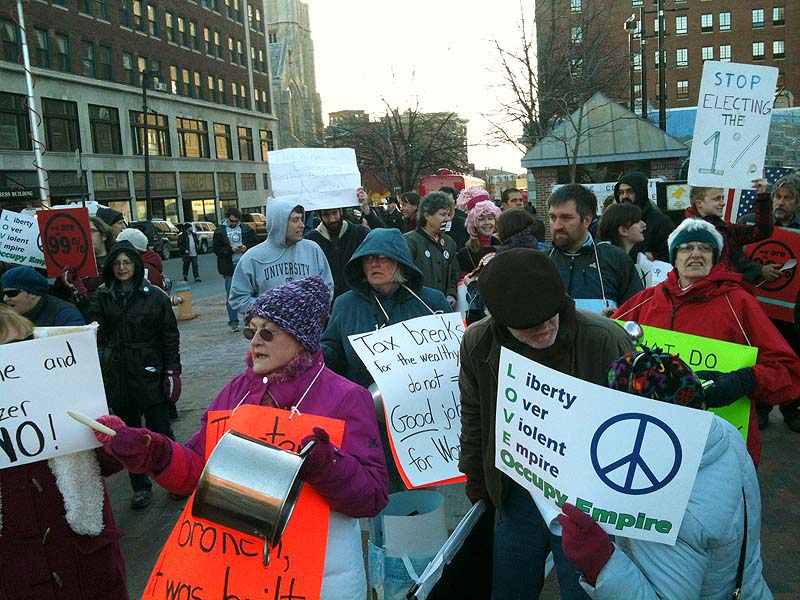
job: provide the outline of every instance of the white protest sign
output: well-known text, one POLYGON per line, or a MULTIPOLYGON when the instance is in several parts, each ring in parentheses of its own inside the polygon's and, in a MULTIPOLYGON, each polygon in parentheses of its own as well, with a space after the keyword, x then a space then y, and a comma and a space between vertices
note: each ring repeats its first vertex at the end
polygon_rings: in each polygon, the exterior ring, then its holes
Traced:
POLYGON ((636 267, 645 288, 646 287, 652 287, 666 280, 669 272, 673 270, 673 266, 669 263, 662 261, 651 261, 642 253, 638 253, 636 267))
POLYGON ((408 487, 415 488, 463 479, 457 467, 460 451, 460 394, 458 385, 460 341, 464 333, 464 326, 459 313, 449 313, 419 317, 374 331, 349 336, 350 343, 374 379, 382 393, 388 433, 393 454, 401 476, 408 487))
POLYGON ((10 211, 4 209, 0 215, 0 260, 5 262, 34 267, 45 267, 45 262, 41 244, 38 223, 35 218, 10 211))
POLYGON ((496 420, 496 467, 555 508, 567 501, 589 514, 610 534, 669 544, 675 543, 702 455, 713 416, 708 413, 630 395, 586 382, 545 367, 503 348, 500 359, 496 420))
MULTIPOLYGON (((578 182, 584 187, 588 189, 594 193, 598 201, 598 214, 601 214, 604 201, 606 197, 614 194, 614 188, 620 182, 614 181, 615 182, 589 183, 578 182)), ((663 180, 663 178, 658 179, 648 179, 648 192, 650 200, 655 204, 657 201, 657 184, 663 180)), ((569 184, 553 184, 550 191, 553 192, 569 184)))
POLYGON ((98 356, 95 330, 87 330, 83 332, 0 345, 0 469, 35 462, 100 446, 90 429, 67 416, 66 411, 72 410, 94 418, 108 413, 98 356))
POLYGON ((715 61, 705 61, 703 68, 688 174, 688 185, 741 189, 752 188, 752 180, 762 176, 778 72, 777 68, 764 66, 715 61))
POLYGON ((359 204, 356 195, 357 189, 361 184, 361 176, 356 162, 355 151, 350 148, 290 148, 270 152, 269 161, 272 189, 276 198, 293 200, 307 211, 354 206, 359 204))

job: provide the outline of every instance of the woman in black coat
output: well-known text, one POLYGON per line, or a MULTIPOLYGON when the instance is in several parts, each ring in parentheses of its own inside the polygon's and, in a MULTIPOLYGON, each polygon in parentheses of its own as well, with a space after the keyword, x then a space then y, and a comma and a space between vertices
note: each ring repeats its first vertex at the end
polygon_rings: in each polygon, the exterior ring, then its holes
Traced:
MULTIPOLYGON (((100 324, 98 336, 105 390, 110 409, 129 426, 141 428, 143 416, 148 429, 173 437, 169 414, 169 402, 176 402, 180 395, 180 374, 179 333, 169 297, 160 289, 150 284, 144 277, 144 266, 140 255, 128 241, 122 241, 113 246, 107 258, 102 272, 104 283, 95 296, 92 318, 100 324)), ((151 483, 147 475, 130 473, 130 480, 134 492, 131 507, 137 509, 146 507, 151 502, 151 483)))

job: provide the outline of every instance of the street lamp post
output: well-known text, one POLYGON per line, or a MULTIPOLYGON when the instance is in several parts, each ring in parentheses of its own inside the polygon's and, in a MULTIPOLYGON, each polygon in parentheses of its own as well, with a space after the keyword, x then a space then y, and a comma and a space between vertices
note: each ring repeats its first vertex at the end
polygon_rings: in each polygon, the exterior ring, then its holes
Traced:
POLYGON ((638 23, 636 20, 635 14, 633 14, 625 21, 624 30, 628 33, 629 45, 629 106, 631 111, 635 111, 635 85, 634 81, 635 75, 635 66, 633 44, 635 32, 638 27, 638 23))
POLYGON ((667 127, 666 118, 666 77, 665 73, 666 63, 664 52, 665 18, 664 17, 664 0, 658 0, 658 12, 657 14, 659 26, 658 31, 658 41, 659 63, 658 75, 659 79, 659 128, 665 132, 667 127))
POLYGON ((146 204, 146 221, 152 220, 152 207, 150 181, 149 146, 148 131, 148 125, 149 117, 147 105, 147 90, 153 78, 161 75, 158 71, 154 71, 142 70, 141 74, 142 92, 143 133, 144 169, 145 196, 146 204))

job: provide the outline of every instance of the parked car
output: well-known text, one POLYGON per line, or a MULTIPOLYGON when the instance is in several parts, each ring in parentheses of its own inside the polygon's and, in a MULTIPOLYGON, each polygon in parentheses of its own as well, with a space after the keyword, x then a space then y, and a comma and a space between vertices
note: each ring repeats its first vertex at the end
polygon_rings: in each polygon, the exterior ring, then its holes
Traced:
POLYGON ((197 235, 199 243, 198 253, 202 254, 207 253, 212 246, 213 242, 213 235, 216 227, 212 222, 194 221, 196 222, 191 222, 193 231, 197 235))
POLYGON ((178 254, 178 237, 180 232, 175 225, 167 221, 154 219, 150 221, 136 221, 129 223, 129 227, 135 227, 143 232, 148 237, 149 245, 160 254, 163 260, 168 260, 173 253, 178 254))
POLYGON ((252 229, 254 230, 257 239, 259 243, 264 241, 267 237, 267 220, 265 215, 261 213, 243 213, 241 215, 241 221, 246 224, 252 229))

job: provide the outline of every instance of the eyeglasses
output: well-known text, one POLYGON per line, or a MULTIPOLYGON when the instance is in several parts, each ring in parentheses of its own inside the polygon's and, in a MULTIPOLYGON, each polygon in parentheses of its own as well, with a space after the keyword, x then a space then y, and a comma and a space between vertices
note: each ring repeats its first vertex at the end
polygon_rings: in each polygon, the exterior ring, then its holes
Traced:
POLYGON ((370 262, 379 263, 386 263, 392 261, 392 259, 386 256, 382 255, 368 255, 363 257, 363 261, 366 263, 372 263, 370 262))
POLYGON ((677 252, 683 254, 690 254, 696 251, 702 254, 713 254, 714 249, 710 244, 683 244, 677 247, 677 252))
POLYGON ((117 269, 120 268, 128 268, 134 265, 134 261, 116 261, 112 263, 112 267, 117 269))
POLYGON ((253 339, 257 333, 263 341, 267 342, 271 342, 275 336, 285 332, 279 331, 274 331, 264 328, 256 330, 252 328, 247 327, 243 329, 243 335, 248 341, 253 339))
POLYGON ((7 290, 3 290, 3 296, 11 298, 15 297, 23 291, 24 290, 16 289, 9 289, 7 290))

